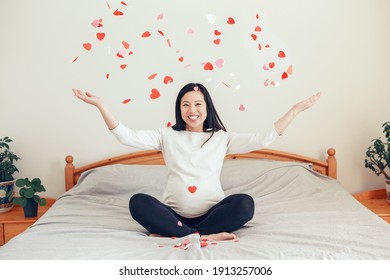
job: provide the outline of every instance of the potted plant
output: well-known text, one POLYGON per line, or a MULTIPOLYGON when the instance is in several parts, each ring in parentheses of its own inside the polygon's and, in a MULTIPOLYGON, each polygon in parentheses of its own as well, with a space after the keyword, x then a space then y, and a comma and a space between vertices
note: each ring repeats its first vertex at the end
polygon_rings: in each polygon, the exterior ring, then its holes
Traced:
POLYGON ((383 143, 380 137, 376 139, 372 140, 372 145, 367 148, 365 163, 365 167, 371 169, 377 176, 382 175, 385 177, 386 185, 387 199, 390 203, 390 142, 390 122, 386 122, 382 125, 383 129, 383 133, 385 134, 386 141, 383 143))
POLYGON ((14 187, 15 181, 13 175, 14 173, 20 171, 15 167, 15 162, 20 159, 17 155, 10 151, 9 143, 13 141, 9 137, 5 137, 2 139, 0 139, 0 213, 6 212, 12 209, 13 205, 12 200, 13 202, 13 197, 14 187))
POLYGON ((24 217, 37 217, 38 204, 42 206, 46 206, 46 199, 41 197, 35 193, 42 192, 46 191, 39 178, 35 178, 30 181, 29 178, 20 179, 16 180, 16 186, 20 188, 19 193, 20 197, 15 197, 13 203, 16 205, 21 205, 24 210, 24 217))

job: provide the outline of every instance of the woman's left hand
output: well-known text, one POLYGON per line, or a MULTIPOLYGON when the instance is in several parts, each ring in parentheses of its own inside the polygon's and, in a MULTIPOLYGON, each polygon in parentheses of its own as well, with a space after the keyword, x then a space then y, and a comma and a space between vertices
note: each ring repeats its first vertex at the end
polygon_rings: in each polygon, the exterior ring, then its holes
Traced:
POLYGON ((300 102, 294 105, 293 108, 296 112, 297 113, 299 113, 309 108, 315 104, 320 98, 321 97, 321 93, 319 91, 318 93, 312 96, 307 99, 300 102))

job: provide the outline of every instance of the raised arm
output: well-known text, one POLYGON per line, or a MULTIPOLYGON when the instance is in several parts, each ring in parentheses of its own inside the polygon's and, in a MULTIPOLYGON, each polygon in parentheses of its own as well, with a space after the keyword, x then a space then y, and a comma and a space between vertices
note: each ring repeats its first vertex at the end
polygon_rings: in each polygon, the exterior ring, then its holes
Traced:
POLYGON ((278 120, 274 123, 276 132, 280 135, 284 134, 283 133, 297 115, 307 109, 314 105, 319 99, 321 95, 321 93, 317 93, 309 98, 300 102, 296 104, 284 115, 278 120))
POLYGON ((95 96, 88 92, 84 93, 81 90, 77 89, 72 89, 72 90, 77 98, 87 103, 96 107, 100 112, 109 130, 110 129, 111 130, 118 126, 119 122, 111 113, 105 106, 98 96, 95 96))

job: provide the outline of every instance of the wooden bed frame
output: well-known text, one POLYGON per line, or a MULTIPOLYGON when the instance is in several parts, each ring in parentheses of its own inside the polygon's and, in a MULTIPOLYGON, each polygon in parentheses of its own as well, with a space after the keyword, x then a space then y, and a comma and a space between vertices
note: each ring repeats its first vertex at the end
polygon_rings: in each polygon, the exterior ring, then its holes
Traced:
MULTIPOLYGON (((65 177, 65 187, 66 191, 70 190, 77 182, 81 174, 86 171, 95 168, 108 165, 117 164, 125 164, 132 165, 130 164, 153 165, 165 165, 161 151, 146 151, 131 153, 102 160, 77 168, 73 164, 74 158, 70 155, 66 156, 65 177)), ((334 148, 329 148, 327 152, 328 156, 325 162, 324 161, 300 155, 276 150, 266 149, 258 150, 247 153, 239 154, 231 154, 224 157, 227 159, 266 159, 284 161, 311 163, 314 170, 324 175, 337 179, 337 162, 334 156, 336 152, 334 148)))

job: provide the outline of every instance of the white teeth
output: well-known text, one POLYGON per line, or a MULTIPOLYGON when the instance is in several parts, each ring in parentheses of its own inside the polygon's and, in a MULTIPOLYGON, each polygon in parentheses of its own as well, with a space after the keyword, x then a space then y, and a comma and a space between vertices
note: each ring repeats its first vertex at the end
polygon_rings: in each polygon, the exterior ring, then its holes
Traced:
POLYGON ((189 116, 189 119, 194 120, 198 119, 199 116, 189 116))

